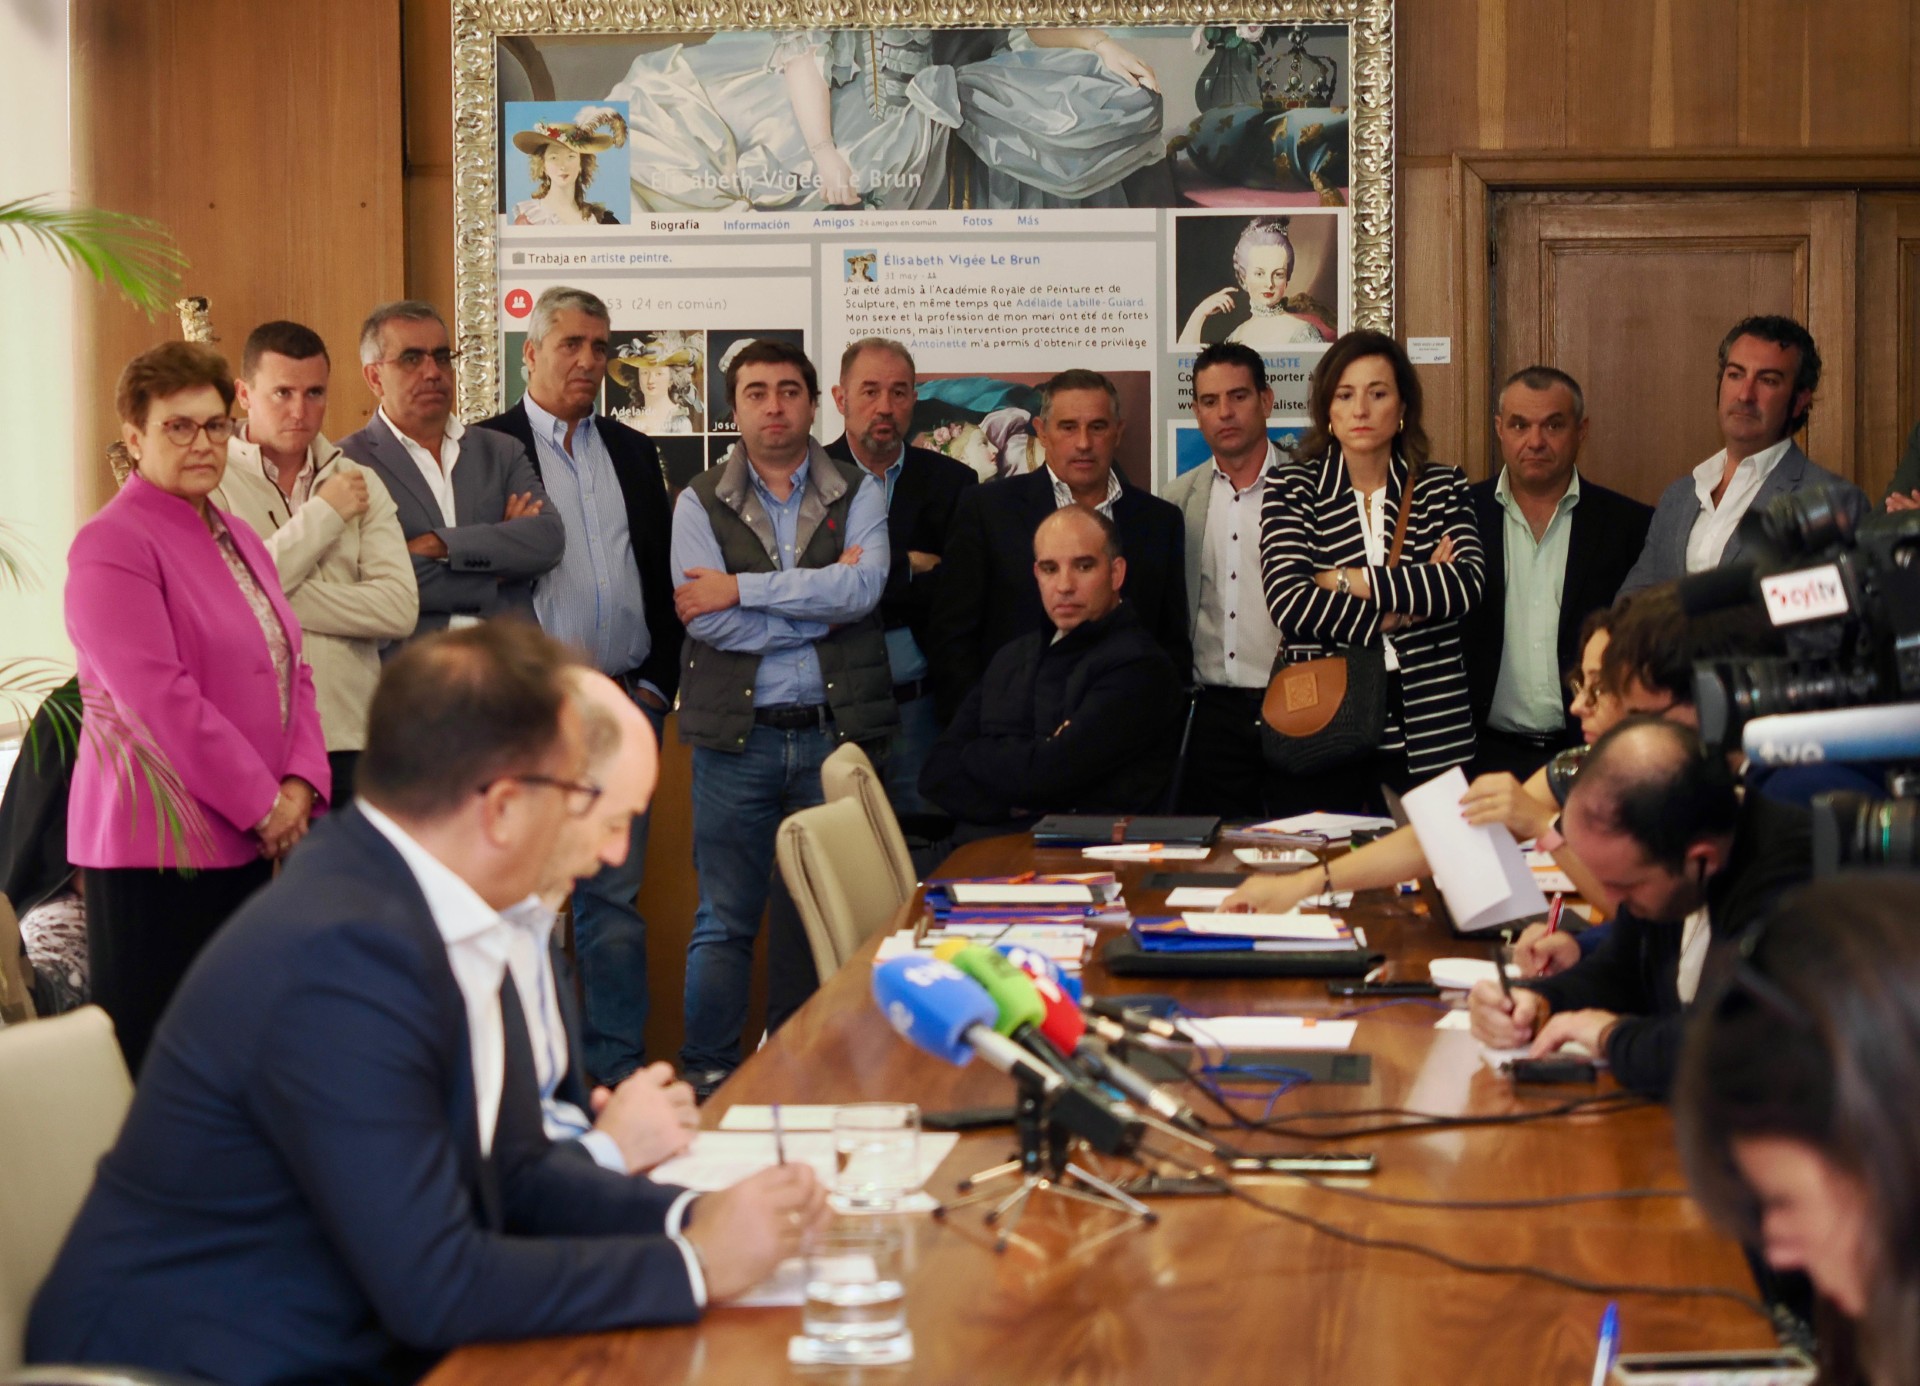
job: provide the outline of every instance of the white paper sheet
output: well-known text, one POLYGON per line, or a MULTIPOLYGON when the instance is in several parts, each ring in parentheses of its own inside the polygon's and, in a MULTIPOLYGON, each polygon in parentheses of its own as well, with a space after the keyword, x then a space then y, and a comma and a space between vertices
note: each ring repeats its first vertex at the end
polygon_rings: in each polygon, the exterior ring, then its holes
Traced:
POLYGON ((1099 894, 1093 886, 1074 883, 1020 883, 952 882, 945 887, 948 897, 954 904, 963 906, 982 905, 1092 904, 1099 902, 1099 894))
POLYGON ((1358 1024, 1357 1020, 1324 1020, 1311 1017, 1275 1016, 1227 1016, 1201 1018, 1189 1017, 1176 1022, 1181 1029, 1203 1045, 1233 1049, 1326 1050, 1344 1050, 1350 1046, 1358 1024))
POLYGON ((1197 910, 1208 911, 1217 910, 1233 892, 1234 887, 1199 887, 1187 886, 1176 888, 1169 893, 1166 902, 1168 908, 1176 910, 1197 910))
POLYGON ((1443 897, 1461 932, 1482 932, 1545 910, 1546 901, 1512 835, 1502 824, 1469 825, 1460 812, 1460 801, 1467 791, 1467 779, 1458 766, 1403 795, 1402 802, 1443 897))
POLYGON ((1193 932, 1225 936, 1344 943, 1351 936, 1341 921, 1331 915, 1293 912, 1275 913, 1223 913, 1189 910, 1181 916, 1187 928, 1193 932))
MULTIPOLYGON (((704 1130, 696 1134, 690 1151, 649 1171, 652 1180, 710 1192, 725 1189, 777 1163, 778 1156, 769 1121, 768 1130, 704 1130)), ((830 1189, 837 1171, 831 1129, 813 1131, 786 1130, 783 1140, 787 1162, 809 1164, 830 1189)), ((919 1183, 925 1183, 958 1142, 958 1133, 922 1131, 918 1142, 919 1183)))
POLYGON ((1356 830, 1391 830, 1395 825, 1391 819, 1360 815, 1323 812, 1312 812, 1255 824, 1250 831, 1277 834, 1317 834, 1336 841, 1347 839, 1356 830))

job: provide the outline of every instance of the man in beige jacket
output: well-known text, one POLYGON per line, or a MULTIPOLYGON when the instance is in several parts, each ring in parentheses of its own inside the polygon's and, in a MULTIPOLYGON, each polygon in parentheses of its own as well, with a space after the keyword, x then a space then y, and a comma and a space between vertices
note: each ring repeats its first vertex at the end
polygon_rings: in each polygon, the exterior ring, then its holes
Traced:
POLYGON ((380 670, 379 647, 412 634, 420 606, 413 570, 394 502, 379 478, 349 459, 319 432, 326 404, 331 361, 320 336, 300 324, 278 320, 255 328, 245 343, 236 394, 248 417, 230 442, 228 468, 213 503, 254 527, 274 558, 288 602, 302 624, 333 778, 332 804, 341 807, 351 798, 355 765, 365 742, 368 710, 380 670))

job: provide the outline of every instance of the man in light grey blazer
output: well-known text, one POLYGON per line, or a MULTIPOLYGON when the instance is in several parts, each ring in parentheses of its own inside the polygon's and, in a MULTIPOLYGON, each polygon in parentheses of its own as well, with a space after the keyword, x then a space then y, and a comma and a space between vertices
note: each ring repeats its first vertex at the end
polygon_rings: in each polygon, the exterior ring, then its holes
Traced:
POLYGON ((1670 484, 1658 503, 1642 554, 1620 589, 1621 596, 1714 567, 1745 562, 1751 557, 1738 528, 1749 511, 1764 511, 1779 495, 1825 487, 1856 522, 1868 506, 1861 489, 1818 466, 1791 440, 1806 424, 1822 364, 1810 332, 1791 318, 1763 314, 1742 320, 1727 333, 1719 348, 1718 416, 1725 448, 1670 484))
POLYGON ((558 564, 566 538, 561 517, 547 508, 545 492, 524 447, 515 439, 488 429, 468 429, 452 415, 453 381, 448 329, 437 310, 425 302, 404 300, 377 307, 363 325, 359 348, 364 378, 381 405, 366 427, 339 442, 340 451, 379 475, 396 504, 418 585, 421 613, 413 635, 468 625, 508 611, 534 621, 532 581, 558 564))
POLYGON ((1175 478, 1164 497, 1182 512, 1185 529, 1186 587, 1193 654, 1191 671, 1195 702, 1179 805, 1186 812, 1266 818, 1266 775, 1259 727, 1260 707, 1281 641, 1263 591, 1260 560, 1261 514, 1269 474, 1282 460, 1265 430, 1274 402, 1260 354, 1241 343, 1216 343, 1201 351, 1193 366, 1192 407, 1196 423, 1213 453, 1208 462, 1175 478))

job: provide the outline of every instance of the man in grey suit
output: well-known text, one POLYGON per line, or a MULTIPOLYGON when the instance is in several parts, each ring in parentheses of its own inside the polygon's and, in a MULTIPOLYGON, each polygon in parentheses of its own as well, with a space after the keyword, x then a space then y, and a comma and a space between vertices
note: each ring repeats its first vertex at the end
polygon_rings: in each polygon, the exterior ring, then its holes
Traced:
POLYGON ((1182 512, 1185 529, 1185 576, 1193 654, 1190 673, 1197 690, 1179 807, 1185 811, 1235 817, 1266 817, 1265 770, 1259 725, 1261 703, 1281 641, 1263 592, 1260 556, 1261 509, 1270 472, 1283 460, 1265 430, 1274 402, 1260 354, 1242 343, 1223 342, 1205 347, 1193 364, 1192 410, 1197 424, 1213 453, 1210 461, 1175 478, 1164 497, 1182 512))
POLYGON ((379 476, 394 499, 412 560, 420 598, 420 618, 413 635, 450 627, 456 629, 507 611, 534 621, 532 581, 558 564, 566 538, 561 517, 548 509, 544 490, 524 447, 517 440, 489 429, 468 429, 452 415, 452 360, 447 325, 432 304, 404 299, 375 308, 362 326, 360 350, 364 379, 381 405, 365 428, 340 441, 341 451, 379 476))
POLYGON ((1719 348, 1718 413, 1724 449, 1670 484, 1658 503, 1643 552, 1620 589, 1621 596, 1714 567, 1739 563, 1748 556, 1738 525, 1749 510, 1765 510, 1780 494, 1826 487, 1857 522, 1867 503, 1859 488, 1815 464, 1791 439, 1806 423, 1821 370, 1821 359, 1808 329, 1789 317, 1765 315, 1746 318, 1729 330, 1719 348))

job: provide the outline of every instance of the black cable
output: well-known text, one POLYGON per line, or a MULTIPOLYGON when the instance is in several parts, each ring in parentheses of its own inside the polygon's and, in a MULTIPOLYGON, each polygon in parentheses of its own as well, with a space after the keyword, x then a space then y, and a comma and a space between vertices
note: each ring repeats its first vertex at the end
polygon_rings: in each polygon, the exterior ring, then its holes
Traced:
MULTIPOLYGON (((1563 1289, 1612 1298, 1635 1295, 1675 1299, 1711 1298, 1731 1301, 1772 1322, 1770 1313, 1757 1298, 1729 1288, 1714 1286, 1651 1286, 1642 1284, 1595 1281, 1528 1264, 1472 1261, 1424 1244, 1397 1239, 1371 1237, 1345 1229, 1289 1208, 1264 1201, 1230 1180, 1218 1180, 1226 1194, 1258 1210, 1305 1227, 1332 1239, 1367 1250, 1398 1251, 1418 1255, 1465 1274, 1508 1275, 1536 1279, 1563 1289)), ((1164 1158, 1204 1178, 1215 1178, 1200 1167, 1170 1153, 1164 1158)))
POLYGON ((1331 1141, 1399 1132, 1521 1125, 1540 1120, 1585 1113, 1606 1114, 1652 1104, 1649 1099, 1618 1090, 1519 1112, 1482 1115, 1448 1115, 1395 1107, 1342 1110, 1330 1109, 1252 1118, 1209 1095, 1209 1100, 1231 1119, 1226 1123, 1202 1119, 1202 1124, 1210 1130, 1234 1130, 1265 1133, 1280 1132, 1297 1139, 1309 1141, 1331 1141), (1334 1130, 1297 1130, 1296 1123, 1375 1117, 1379 1116, 1405 1117, 1410 1120, 1349 1126, 1334 1130))
POLYGON ((1289 1171, 1277 1177, 1296 1180, 1323 1192, 1364 1201, 1392 1206, 1465 1211, 1516 1211, 1616 1201, 1687 1197, 1689 1191, 1683 1188, 1628 1188, 1509 1200, 1425 1199, 1385 1194, 1344 1185, 1323 1177, 1295 1173, 1289 1171))

